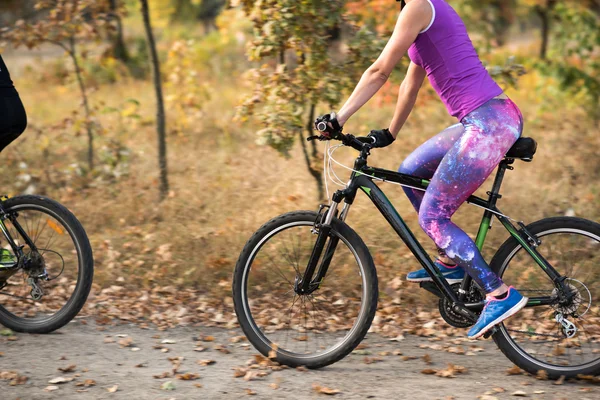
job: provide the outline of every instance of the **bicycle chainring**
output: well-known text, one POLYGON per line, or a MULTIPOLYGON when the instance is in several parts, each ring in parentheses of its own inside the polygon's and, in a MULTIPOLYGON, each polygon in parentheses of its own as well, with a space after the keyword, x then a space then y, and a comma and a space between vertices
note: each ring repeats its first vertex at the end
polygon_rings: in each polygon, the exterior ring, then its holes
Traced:
MULTIPOLYGON (((441 298, 439 301, 439 310, 440 314, 445 321, 453 327, 462 328, 467 328, 475 324, 463 316, 457 313, 452 310, 452 304, 450 300, 446 298, 441 298)), ((473 282, 469 291, 466 297, 466 303, 474 303, 483 301, 485 297, 473 282)), ((461 285, 461 283, 456 283, 451 285, 451 287, 457 295, 461 285)))

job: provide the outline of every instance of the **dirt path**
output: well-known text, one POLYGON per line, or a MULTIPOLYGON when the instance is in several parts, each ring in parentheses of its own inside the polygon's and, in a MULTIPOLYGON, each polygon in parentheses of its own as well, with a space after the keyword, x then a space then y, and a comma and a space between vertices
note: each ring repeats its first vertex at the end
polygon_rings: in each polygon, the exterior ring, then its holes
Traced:
POLYGON ((256 352, 245 341, 231 342, 241 331, 184 327, 167 331, 145 330, 134 326, 98 327, 90 321, 87 325, 78 320, 52 335, 17 335, 13 338, 0 336, 0 371, 14 371, 28 378, 27 383, 11 386, 10 379, 0 380, 1 399, 187 399, 191 398, 226 399, 249 395, 246 389, 256 393, 257 397, 283 399, 321 398, 328 397, 315 391, 314 384, 342 391, 333 398, 354 399, 374 398, 441 399, 474 399, 495 387, 507 390, 483 399, 508 399, 517 390, 525 392, 529 398, 550 399, 572 398, 597 400, 600 387, 578 383, 566 383, 561 386, 522 375, 507 376, 506 370, 512 366, 489 340, 476 342, 483 349, 470 356, 419 348, 433 343, 424 338, 409 336, 400 342, 393 342, 371 334, 365 339, 366 348, 334 365, 318 371, 306 371, 286 369, 249 381, 234 377, 234 367, 244 367, 256 352), (178 373, 195 373, 201 375, 197 380, 187 381, 172 378, 157 379, 152 376, 172 371, 172 357, 183 357, 178 373), (422 374, 424 368, 445 369, 448 363, 463 366, 469 370, 451 379, 422 374), (56 385, 59 389, 49 392, 44 390, 55 377, 75 378, 70 382, 56 385), (207 349, 202 352, 194 351, 198 337, 213 336, 214 340, 200 343, 207 349), (170 391, 161 390, 161 385, 170 380, 176 387, 170 391), (221 343, 231 352, 227 355, 213 348, 221 343), (196 361, 204 359, 215 360, 213 365, 201 366, 196 361), (57 370, 71 365, 76 365, 74 372, 63 373, 57 370), (76 386, 90 379, 96 384, 90 387, 76 386), (432 364, 428 366, 421 357, 429 353, 432 364), (377 356, 382 361, 366 364, 377 356), (119 342, 130 343, 130 347, 120 347, 119 342), (111 394, 107 389, 116 386, 118 390, 111 394), (385 354, 400 350, 402 355, 385 354), (407 355, 418 358, 405 360, 407 355), (170 350, 156 349, 157 345, 170 350))

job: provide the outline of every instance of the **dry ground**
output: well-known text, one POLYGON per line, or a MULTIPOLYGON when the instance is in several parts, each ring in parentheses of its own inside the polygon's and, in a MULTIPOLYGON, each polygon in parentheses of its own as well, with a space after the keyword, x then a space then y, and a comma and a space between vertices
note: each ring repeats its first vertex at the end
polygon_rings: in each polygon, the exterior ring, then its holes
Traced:
POLYGON ((84 325, 80 320, 51 335, 17 335, 15 341, 0 337, 0 371, 14 371, 28 379, 25 383, 11 386, 9 380, 0 380, 2 399, 188 399, 193 398, 222 399, 239 398, 255 392, 257 398, 289 399, 327 398, 312 386, 341 391, 333 398, 348 399, 403 399, 513 399, 515 392, 523 392, 530 399, 561 399, 576 398, 581 400, 598 398, 599 387, 586 382, 568 382, 558 385, 523 375, 506 375, 512 365, 500 352, 491 340, 471 342, 478 350, 469 356, 421 348, 433 344, 428 339, 410 335, 400 342, 393 342, 374 334, 367 335, 363 349, 332 366, 314 372, 291 369, 276 371, 264 370, 268 375, 247 380, 243 377, 234 378, 235 369, 246 368, 247 360, 253 360, 256 353, 244 340, 239 341, 240 330, 185 327, 162 331, 127 325, 98 327, 90 320, 84 325), (450 379, 421 373, 426 369, 446 369, 449 363, 467 368, 467 372, 450 379), (153 378, 172 371, 178 357, 183 357, 176 374, 200 375, 197 379, 188 381, 171 377, 153 378), (59 376, 73 381, 54 385, 47 382, 59 376), (173 382, 175 389, 169 392, 160 388, 166 382, 173 382), (200 366, 198 360, 214 360, 215 364, 200 366), (94 380, 94 386, 77 386, 89 381, 94 380), (214 347, 225 347, 229 353, 225 354, 214 347), (71 372, 60 372, 71 365, 75 366, 71 372), (46 391, 48 386, 57 386, 56 391, 46 391), (201 352, 193 351, 199 346, 207 349, 201 352), (107 390, 116 386, 118 390, 112 394, 107 390), (425 355, 429 355, 431 364, 427 364, 425 355), (403 353, 395 356, 394 351, 403 353))

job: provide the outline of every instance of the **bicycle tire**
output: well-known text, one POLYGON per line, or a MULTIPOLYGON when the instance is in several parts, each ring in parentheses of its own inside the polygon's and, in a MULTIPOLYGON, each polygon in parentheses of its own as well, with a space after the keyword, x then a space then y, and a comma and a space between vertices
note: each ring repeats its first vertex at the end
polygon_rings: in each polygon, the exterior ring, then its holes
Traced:
POLYGON ((341 220, 334 218, 331 224, 332 231, 336 232, 351 246, 363 267, 361 271, 364 275, 366 292, 364 311, 356 323, 356 327, 342 346, 337 347, 333 352, 311 357, 296 357, 289 353, 273 347, 269 340, 259 334, 260 330, 250 313, 245 306, 248 299, 244 299, 244 286, 249 277, 244 278, 246 270, 251 267, 251 263, 263 240, 272 232, 285 225, 296 222, 313 223, 317 217, 317 213, 310 211, 295 211, 273 218, 256 231, 248 241, 242 251, 235 267, 232 287, 235 311, 242 330, 252 345, 264 356, 273 358, 272 350, 277 352, 274 360, 281 364, 293 367, 304 366, 311 369, 321 368, 341 360, 358 346, 365 336, 370 327, 376 312, 378 296, 378 281, 374 263, 367 247, 357 233, 341 220))
MULTIPOLYGON (((522 369, 534 375, 543 370, 550 379, 557 379, 563 376, 567 378, 574 378, 580 375, 600 375, 600 357, 596 360, 580 367, 580 368, 555 365, 538 360, 515 342, 511 337, 503 322, 497 331, 492 337, 499 348, 509 360, 522 369)), ((600 224, 584 219, 573 217, 554 217, 537 221, 527 226, 527 230, 534 235, 540 235, 543 247, 544 236, 550 235, 554 233, 579 232, 588 234, 600 241, 600 224)), ((511 260, 522 247, 512 236, 502 244, 490 263, 490 267, 498 276, 502 277, 508 268, 511 260)))
POLYGON ((80 311, 84 305, 90 292, 93 280, 94 263, 92 249, 85 231, 82 225, 70 211, 59 203, 46 197, 34 195, 27 195, 10 198, 3 203, 4 208, 7 213, 24 209, 34 209, 45 213, 60 221, 70 234, 77 250, 78 264, 78 277, 76 285, 71 296, 63 307, 57 312, 45 319, 33 319, 18 317, 0 305, 0 324, 16 332, 43 334, 52 332, 62 327, 71 321, 80 311))

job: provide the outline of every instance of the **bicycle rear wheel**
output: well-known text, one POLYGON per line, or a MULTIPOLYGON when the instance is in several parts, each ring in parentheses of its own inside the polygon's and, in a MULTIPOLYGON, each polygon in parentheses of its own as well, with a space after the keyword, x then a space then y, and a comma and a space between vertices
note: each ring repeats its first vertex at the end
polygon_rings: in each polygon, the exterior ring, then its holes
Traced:
MULTIPOLYGON (((600 263, 600 224, 578 218, 557 217, 545 219, 529 225, 527 229, 542 241, 537 250, 557 271, 567 278, 566 282, 574 295, 569 302, 526 308, 500 325, 500 329, 493 337, 499 347, 508 358, 521 368, 533 374, 543 370, 552 378, 600 374, 600 274, 598 270, 600 263)), ((523 295, 530 297, 554 297, 559 300, 558 291, 552 281, 514 238, 510 238, 500 248, 489 266, 508 284, 514 285, 523 295)))
POLYGON ((299 295, 295 289, 295 282, 303 275, 317 238, 312 229, 318 213, 307 211, 299 211, 285 214, 273 219, 261 227, 250 239, 242 251, 234 271, 233 290, 235 309, 241 327, 249 340, 258 351, 282 364, 294 367, 302 365, 311 368, 319 368, 333 363, 343 358, 357 346, 367 333, 376 311, 378 293, 375 267, 366 245, 348 225, 337 219, 333 219, 330 237, 340 239, 326 276, 317 290, 309 294, 299 295))
MULTIPOLYGON (((4 220, 4 225, 17 246, 23 246, 23 256, 16 271, 3 271, 0 275, 0 324, 18 332, 35 333, 48 333, 60 328, 73 319, 84 305, 91 288, 93 277, 93 262, 91 246, 83 227, 70 211, 55 201, 41 196, 19 196, 3 201, 3 207, 9 218, 4 220), (15 218, 17 227, 11 218, 15 218), (23 235, 28 237, 29 241, 23 235)), ((4 236, 0 234, 3 248, 9 248, 4 236)))

